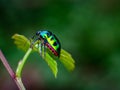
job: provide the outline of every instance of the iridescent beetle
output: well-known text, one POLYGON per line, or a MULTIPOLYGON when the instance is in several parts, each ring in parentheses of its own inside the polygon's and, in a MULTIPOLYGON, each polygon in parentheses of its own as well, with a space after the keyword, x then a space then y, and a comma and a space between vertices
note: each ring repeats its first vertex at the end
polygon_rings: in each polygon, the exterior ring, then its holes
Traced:
POLYGON ((36 34, 37 35, 33 36, 34 37, 32 38, 37 37, 34 41, 33 43, 38 40, 42 41, 41 42, 40 44, 41 46, 40 53, 42 53, 42 47, 45 49, 46 46, 55 56, 60 57, 61 45, 58 39, 52 32, 45 30, 41 31, 36 32, 36 34))

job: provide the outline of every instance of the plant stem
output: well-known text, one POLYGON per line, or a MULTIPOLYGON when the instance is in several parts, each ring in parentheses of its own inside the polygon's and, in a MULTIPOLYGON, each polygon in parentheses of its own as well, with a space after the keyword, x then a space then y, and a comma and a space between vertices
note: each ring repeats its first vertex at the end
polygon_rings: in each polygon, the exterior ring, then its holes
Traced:
POLYGON ((6 59, 1 50, 0 51, 0 58, 3 64, 12 78, 15 78, 15 74, 11 67, 9 65, 6 59))
POLYGON ((21 61, 20 61, 16 70, 16 77, 17 83, 18 81, 22 88, 21 90, 25 90, 25 88, 22 82, 21 77, 21 73, 23 69, 25 63, 28 57, 32 50, 32 48, 29 48, 28 50, 21 61))
POLYGON ((21 77, 21 73, 24 65, 28 57, 32 50, 32 48, 29 48, 22 60, 19 62, 16 72, 16 75, 19 79, 21 77))
POLYGON ((19 83, 19 79, 18 81, 14 72, 8 63, 6 59, 1 50, 0 51, 0 59, 7 70, 11 77, 14 81, 19 89, 20 90, 25 90, 23 85, 20 81, 19 83))
POLYGON ((19 83, 20 87, 19 89, 22 90, 26 90, 22 82, 21 77, 16 77, 16 81, 19 83))

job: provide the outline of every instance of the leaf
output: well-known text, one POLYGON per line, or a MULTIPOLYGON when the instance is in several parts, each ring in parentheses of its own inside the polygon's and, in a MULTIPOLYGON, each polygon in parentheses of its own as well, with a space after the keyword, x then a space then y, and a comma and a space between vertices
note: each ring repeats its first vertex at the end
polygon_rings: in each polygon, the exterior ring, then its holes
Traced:
POLYGON ((62 62, 67 69, 67 70, 71 71, 74 70, 75 66, 75 62, 71 55, 66 51, 62 49, 61 50, 60 58, 59 58, 61 62, 62 62))
POLYGON ((46 55, 44 59, 45 59, 45 60, 48 64, 48 65, 52 71, 56 79, 58 71, 57 64, 57 63, 47 52, 46 55))
POLYGON ((13 40, 14 38, 14 42, 18 48, 22 49, 23 51, 27 51, 30 46, 30 40, 28 40, 25 36, 17 34, 14 34, 12 37, 13 40))

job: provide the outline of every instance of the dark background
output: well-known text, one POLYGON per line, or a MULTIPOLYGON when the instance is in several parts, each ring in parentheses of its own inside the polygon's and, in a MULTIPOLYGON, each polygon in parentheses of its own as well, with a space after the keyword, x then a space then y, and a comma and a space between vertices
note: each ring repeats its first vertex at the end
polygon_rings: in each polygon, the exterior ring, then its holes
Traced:
MULTIPOLYGON (((68 89, 75 90, 120 90, 120 0, 0 0, 0 49, 2 50, 11 66, 15 70, 20 59, 24 56, 25 52, 22 51, 15 46, 11 37, 16 33, 22 34, 29 38, 33 36, 38 30, 42 29, 46 29, 51 31, 56 34, 62 44, 62 48, 66 50, 71 53, 76 62, 76 69, 72 72, 68 72, 61 63, 57 59, 58 65, 59 70, 57 79, 55 79, 47 64, 39 55, 35 53, 31 54, 26 63, 23 72, 22 78, 25 86, 27 90, 70 90, 68 89)), ((0 63, 0 90, 18 90, 15 84, 10 77, 8 73, 4 67, 2 63, 0 63)))

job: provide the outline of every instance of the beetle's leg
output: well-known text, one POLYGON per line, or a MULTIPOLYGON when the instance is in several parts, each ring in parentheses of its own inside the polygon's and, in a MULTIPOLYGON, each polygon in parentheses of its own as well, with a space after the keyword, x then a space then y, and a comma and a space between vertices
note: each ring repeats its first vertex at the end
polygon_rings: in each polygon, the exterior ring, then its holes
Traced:
MULTIPOLYGON (((37 48, 40 55, 42 56, 42 43, 38 41, 36 44, 37 45, 36 48, 37 48)), ((39 40, 38 38, 37 40, 39 40)), ((33 43, 34 43, 34 42, 33 41, 33 43)))
MULTIPOLYGON (((30 47, 33 48, 34 43, 38 40, 40 39, 37 38, 35 39, 31 42, 30 47)), ((39 45, 38 44, 38 46, 39 46, 39 45)))
POLYGON ((43 48, 44 56, 43 56, 45 59, 46 55, 46 49, 45 44, 44 42, 43 48))
POLYGON ((41 57, 42 55, 42 47, 43 49, 42 43, 38 43, 38 50, 41 57))
POLYGON ((42 52, 43 44, 41 42, 39 45, 40 49, 39 52, 40 50, 40 54, 42 57, 42 52))
POLYGON ((44 40, 41 40, 41 52, 43 59, 45 55, 43 54, 45 54, 44 49, 45 51, 45 46, 44 42, 45 44, 44 40))
POLYGON ((44 40, 44 59, 46 57, 46 53, 47 47, 46 46, 47 42, 48 41, 44 40))
POLYGON ((42 55, 44 59, 45 57, 46 51, 45 42, 44 40, 42 43, 42 52, 43 50, 42 55))

